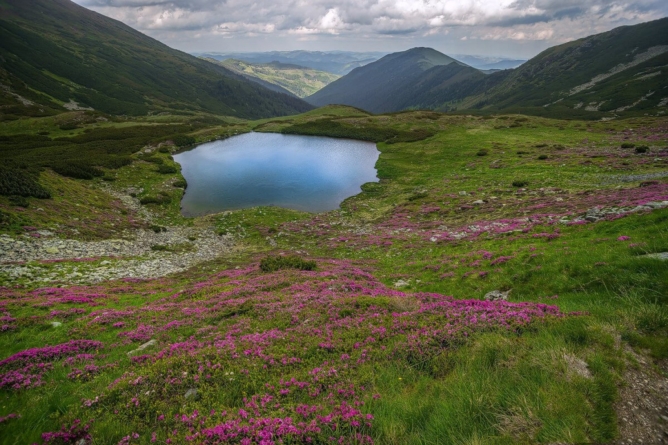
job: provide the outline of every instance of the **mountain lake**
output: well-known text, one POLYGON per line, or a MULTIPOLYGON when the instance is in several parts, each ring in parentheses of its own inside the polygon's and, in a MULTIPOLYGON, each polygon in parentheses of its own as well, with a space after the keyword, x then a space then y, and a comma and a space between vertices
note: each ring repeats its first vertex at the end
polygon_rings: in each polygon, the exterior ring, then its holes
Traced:
POLYGON ((368 182, 378 182, 375 165, 380 153, 374 143, 347 139, 252 132, 200 145, 190 150, 174 155, 174 160, 182 166, 182 173, 188 184, 187 189, 181 203, 181 211, 184 216, 198 216, 230 210, 259 206, 274 206, 311 212, 320 212, 337 209, 343 200, 361 192, 361 185, 368 182))

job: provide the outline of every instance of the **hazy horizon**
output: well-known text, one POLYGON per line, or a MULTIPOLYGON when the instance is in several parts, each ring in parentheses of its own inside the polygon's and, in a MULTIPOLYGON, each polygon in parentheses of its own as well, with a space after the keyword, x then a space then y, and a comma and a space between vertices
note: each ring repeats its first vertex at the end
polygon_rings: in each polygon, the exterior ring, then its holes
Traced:
POLYGON ((396 52, 420 46, 430 47, 446 54, 454 54, 528 59, 549 47, 623 26, 654 20, 668 16, 668 2, 661 0, 610 1, 606 0, 464 0, 457 2, 446 0, 313 0, 257 0, 250 8, 247 2, 236 0, 221 2, 217 0, 73 0, 78 4, 118 20, 172 47, 188 52, 259 52, 305 50, 311 51, 396 52))

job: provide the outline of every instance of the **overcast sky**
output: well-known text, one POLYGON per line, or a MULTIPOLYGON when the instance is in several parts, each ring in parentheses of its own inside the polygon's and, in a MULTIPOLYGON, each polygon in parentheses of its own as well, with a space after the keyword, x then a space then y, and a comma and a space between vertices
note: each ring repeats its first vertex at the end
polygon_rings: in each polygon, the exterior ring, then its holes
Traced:
POLYGON ((529 58, 548 47, 620 26, 648 21, 668 16, 668 0, 339 0, 73 0, 78 4, 119 20, 173 47, 186 51, 260 51, 304 49, 396 52, 417 46, 429 46, 447 54, 469 54, 529 58))

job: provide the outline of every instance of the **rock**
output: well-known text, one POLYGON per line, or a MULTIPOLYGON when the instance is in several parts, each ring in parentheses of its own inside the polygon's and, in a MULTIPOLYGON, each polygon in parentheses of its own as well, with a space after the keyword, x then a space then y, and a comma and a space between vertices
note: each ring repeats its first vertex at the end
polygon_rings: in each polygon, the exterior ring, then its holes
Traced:
POLYGON ((659 252, 661 253, 656 253, 648 254, 640 256, 642 258, 647 258, 656 259, 664 261, 668 261, 668 252, 659 252))
POLYGON ((145 349, 155 345, 157 343, 155 339, 152 339, 147 342, 141 345, 136 349, 127 353, 128 356, 132 356, 137 354, 145 349))
POLYGON ((100 263, 100 266, 104 266, 112 264, 111 263, 111 262, 107 260, 105 260, 100 263))
POLYGON ((563 357, 568 367, 567 370, 568 375, 571 377, 575 375, 589 379, 592 377, 591 373, 586 362, 583 360, 571 354, 564 353, 563 357))
POLYGON ((477 200, 471 203, 474 205, 480 205, 484 204, 484 201, 482 200, 477 200))
POLYGON ((196 388, 191 388, 187 390, 184 397, 187 399, 192 399, 196 400, 200 397, 198 397, 198 392, 196 388))
POLYGON ((52 254, 56 254, 59 253, 59 249, 56 247, 48 247, 44 249, 46 253, 52 254))
POLYGON ((499 290, 494 290, 485 294, 484 299, 487 301, 507 301, 508 297, 509 293, 510 295, 511 290, 509 290, 505 292, 503 292, 499 290))
POLYGON ((410 285, 410 283, 401 279, 394 283, 394 287, 405 287, 410 285))
POLYGON ((469 194, 465 191, 460 191, 459 194, 461 196, 465 196, 469 194))
POLYGON ((51 324, 51 326, 55 328, 57 328, 63 325, 62 324, 61 322, 53 321, 49 323, 51 324))

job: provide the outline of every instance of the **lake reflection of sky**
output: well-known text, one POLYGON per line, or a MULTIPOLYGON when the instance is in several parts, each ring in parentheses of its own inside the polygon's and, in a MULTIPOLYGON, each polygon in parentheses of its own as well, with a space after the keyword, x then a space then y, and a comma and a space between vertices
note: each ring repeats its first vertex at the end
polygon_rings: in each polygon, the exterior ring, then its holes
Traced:
POLYGON ((189 184, 182 202, 182 213, 187 216, 202 215, 226 210, 269 205, 314 212, 336 209, 345 198, 358 194, 363 183, 377 181, 375 166, 379 153, 373 143, 343 139, 321 137, 286 135, 270 133, 250 133, 201 145, 192 150, 175 155, 175 160, 181 164, 183 175, 189 184))

